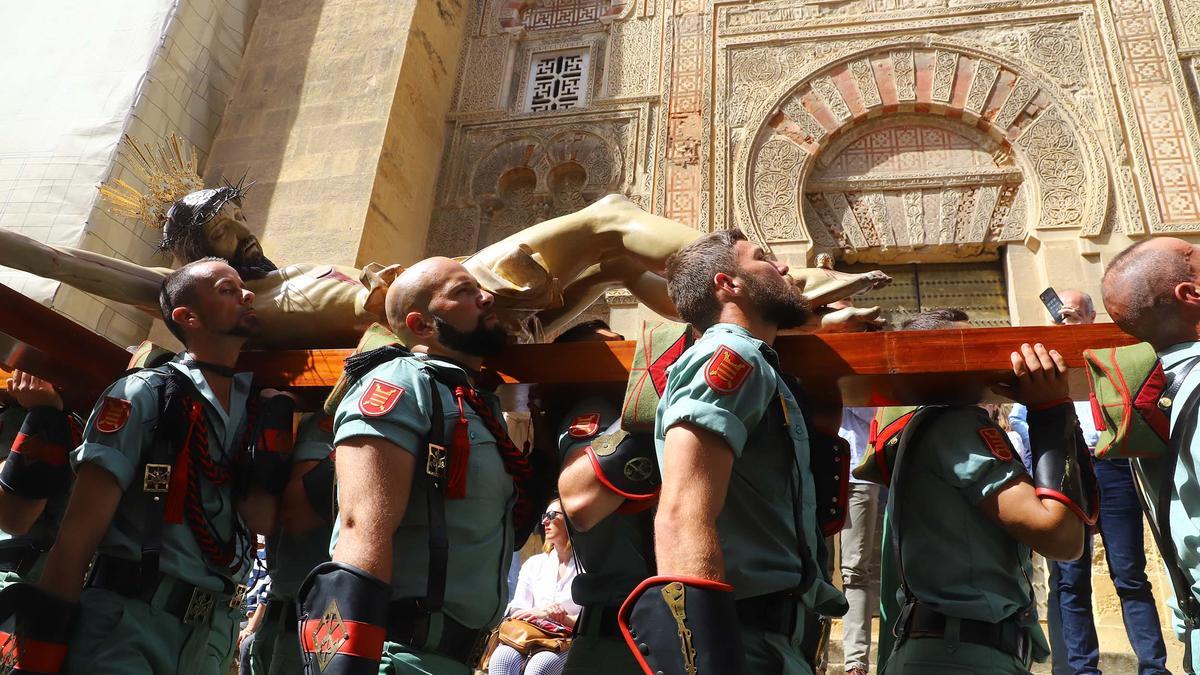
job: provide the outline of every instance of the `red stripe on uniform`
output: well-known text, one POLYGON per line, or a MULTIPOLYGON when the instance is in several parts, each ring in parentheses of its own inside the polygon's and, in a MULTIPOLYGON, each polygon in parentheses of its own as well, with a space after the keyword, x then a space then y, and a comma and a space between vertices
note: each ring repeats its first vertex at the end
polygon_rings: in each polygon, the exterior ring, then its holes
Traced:
POLYGON ((0 663, 19 671, 42 673, 58 673, 61 669, 67 653, 67 648, 65 644, 45 642, 25 637, 12 638, 11 634, 0 630, 0 663))
MULTIPOLYGON (((382 627, 357 621, 341 620, 340 625, 345 631, 331 636, 335 642, 345 639, 338 647, 336 653, 376 661, 380 659, 387 631, 382 627)), ((323 627, 330 624, 319 619, 310 619, 304 622, 300 637, 302 649, 307 653, 316 653, 320 649, 315 643, 316 634, 323 627)))
POLYGON ((28 456, 29 461, 39 462, 56 467, 67 465, 66 449, 60 445, 48 441, 38 436, 29 436, 23 433, 18 433, 13 442, 11 452, 28 456))

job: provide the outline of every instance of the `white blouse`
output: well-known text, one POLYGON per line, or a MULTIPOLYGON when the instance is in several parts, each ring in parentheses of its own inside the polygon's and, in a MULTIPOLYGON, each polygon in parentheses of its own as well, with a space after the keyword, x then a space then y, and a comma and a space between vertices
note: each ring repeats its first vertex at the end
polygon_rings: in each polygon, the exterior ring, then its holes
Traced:
POLYGON ((573 558, 569 563, 562 578, 558 578, 558 557, 556 552, 552 551, 531 556, 521 567, 515 594, 507 609, 507 613, 511 614, 516 610, 531 610, 545 608, 558 602, 568 614, 577 615, 582 608, 571 598, 571 585, 578 571, 573 558))

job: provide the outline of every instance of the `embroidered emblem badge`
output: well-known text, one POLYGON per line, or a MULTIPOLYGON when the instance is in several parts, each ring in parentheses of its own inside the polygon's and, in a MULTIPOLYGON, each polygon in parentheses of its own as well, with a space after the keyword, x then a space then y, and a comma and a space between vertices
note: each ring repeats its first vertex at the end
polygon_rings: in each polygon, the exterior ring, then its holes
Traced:
POLYGON ((729 347, 723 345, 710 359, 704 370, 704 377, 709 387, 719 394, 730 394, 736 392, 742 385, 753 370, 754 366, 729 347))
POLYGON ((999 460, 1007 462, 1013 459, 1012 449, 1008 440, 1000 429, 993 427, 983 427, 978 430, 979 435, 993 456, 999 460))
POLYGON ((568 429, 568 433, 570 437, 580 439, 589 438, 595 435, 599 431, 600 413, 587 413, 577 416, 568 429))
POLYGON ((96 418, 95 428, 102 433, 114 433, 122 429, 129 419, 131 414, 132 408, 130 401, 106 396, 96 418))
POLYGON ((358 406, 361 413, 370 417, 376 417, 385 415, 393 409, 405 392, 404 388, 379 379, 373 379, 359 400, 358 406))

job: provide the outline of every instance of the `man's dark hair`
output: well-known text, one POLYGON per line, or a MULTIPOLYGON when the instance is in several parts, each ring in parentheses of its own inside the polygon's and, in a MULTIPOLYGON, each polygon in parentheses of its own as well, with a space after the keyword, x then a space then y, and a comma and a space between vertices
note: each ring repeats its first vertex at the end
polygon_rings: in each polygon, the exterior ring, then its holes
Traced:
POLYGON ((553 342, 558 343, 576 342, 588 339, 592 335, 600 330, 611 330, 610 326, 603 320, 599 319, 592 319, 573 326, 559 335, 553 342))
POLYGON ((950 328, 955 323, 969 321, 969 316, 965 311, 955 308, 940 308, 921 312, 901 324, 901 330, 936 330, 950 328))
POLYGON ((1110 262, 1104 272, 1102 287, 1110 292, 1110 284, 1117 284, 1122 301, 1120 312, 1110 312, 1110 316, 1121 329, 1134 336, 1152 341, 1177 327, 1179 319, 1173 294, 1165 291, 1192 280, 1192 271, 1188 259, 1177 252, 1159 249, 1141 250, 1153 239, 1146 239, 1133 244, 1116 255, 1110 262))
MULTIPOLYGON (((244 178, 236 184, 226 183, 221 187, 195 191, 177 200, 169 209, 159 245, 160 250, 172 253, 183 262, 195 261, 212 255, 204 226, 212 220, 225 204, 232 202, 240 207, 249 187, 244 178)), ((262 255, 250 260, 242 260, 239 252, 227 261, 244 280, 260 279, 278 268, 275 264, 262 255)))
POLYGON ((682 319, 702 332, 717 322, 722 308, 717 300, 713 279, 718 272, 734 276, 738 270, 737 258, 734 248, 737 242, 748 240, 740 229, 714 231, 705 235, 670 256, 667 261, 666 270, 668 294, 682 319))
POLYGON ((194 302, 196 298, 197 279, 193 271, 196 266, 207 263, 216 262, 227 263, 223 258, 211 256, 188 263, 173 271, 164 279, 160 288, 159 302, 163 320, 169 331, 186 346, 187 342, 184 332, 179 324, 175 322, 171 316, 174 309, 194 302))

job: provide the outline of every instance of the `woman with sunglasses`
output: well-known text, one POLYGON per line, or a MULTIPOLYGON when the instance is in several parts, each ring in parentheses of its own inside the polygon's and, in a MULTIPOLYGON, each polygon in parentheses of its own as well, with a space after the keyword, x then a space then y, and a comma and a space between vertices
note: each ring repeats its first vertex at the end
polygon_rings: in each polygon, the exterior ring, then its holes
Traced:
MULTIPOLYGON (((521 568, 514 597, 507 609, 507 617, 524 620, 547 620, 572 629, 581 608, 571 599, 571 585, 578 571, 560 502, 554 499, 549 505, 541 520, 544 531, 544 552, 529 558, 521 568)), ((489 661, 488 675, 560 675, 567 658, 567 650, 560 653, 544 651, 527 656, 502 643, 497 647, 489 661)))

